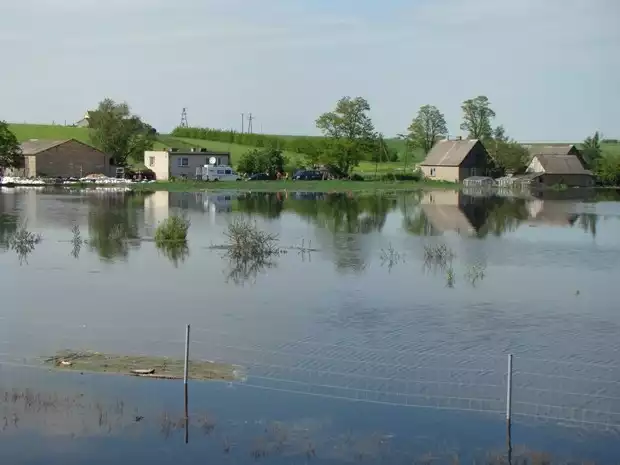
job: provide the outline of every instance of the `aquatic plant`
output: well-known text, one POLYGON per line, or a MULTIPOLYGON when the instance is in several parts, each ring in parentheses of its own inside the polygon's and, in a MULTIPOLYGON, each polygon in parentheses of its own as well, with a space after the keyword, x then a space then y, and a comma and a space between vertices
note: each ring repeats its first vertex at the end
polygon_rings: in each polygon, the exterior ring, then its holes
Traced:
POLYGON ((42 235, 28 231, 25 225, 20 225, 16 231, 9 237, 9 244, 10 248, 17 253, 20 263, 20 264, 27 263, 27 258, 28 256, 42 240, 42 235))
POLYGON ((465 274, 465 278, 470 282, 472 286, 476 286, 477 282, 483 280, 485 276, 486 267, 481 264, 477 264, 469 267, 465 274))
POLYGON ((265 259, 265 258, 279 255, 285 252, 278 246, 279 239, 277 235, 260 230, 255 223, 251 223, 243 220, 235 220, 229 224, 227 232, 225 234, 228 240, 227 252, 229 257, 236 260, 244 260, 244 261, 265 259))
POLYGON ((72 228, 73 237, 71 241, 73 247, 72 248, 71 255, 78 260, 82 245, 86 242, 82 238, 80 229, 79 225, 75 224, 72 228))
POLYGON ((455 283, 455 274, 454 270, 451 266, 446 272, 446 286, 450 288, 453 288, 455 283))
POLYGON ((185 243, 187 239, 187 235, 190 224, 189 220, 180 216, 174 215, 169 217, 161 223, 160 223, 155 232, 155 242, 158 243, 166 242, 181 243, 185 243))
POLYGON ((387 264, 389 272, 395 265, 404 261, 404 255, 400 253, 394 249, 391 243, 390 243, 387 249, 381 249, 381 258, 382 266, 387 264))
POLYGON ((445 244, 432 246, 433 245, 426 245, 424 248, 424 254, 425 262, 431 263, 439 265, 445 265, 453 260, 455 256, 454 252, 448 247, 445 244))

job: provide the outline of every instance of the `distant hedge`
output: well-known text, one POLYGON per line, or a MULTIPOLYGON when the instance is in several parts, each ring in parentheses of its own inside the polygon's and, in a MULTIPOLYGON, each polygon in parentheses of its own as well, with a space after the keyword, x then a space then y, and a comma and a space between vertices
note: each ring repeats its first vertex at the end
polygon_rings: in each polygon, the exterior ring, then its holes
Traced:
POLYGON ((276 148, 283 151, 287 151, 301 154, 314 155, 321 152, 324 143, 324 139, 320 137, 284 137, 271 135, 248 133, 242 133, 231 130, 222 130, 206 128, 192 128, 178 127, 173 130, 171 135, 175 137, 188 138, 243 145, 261 148, 265 147, 276 148))

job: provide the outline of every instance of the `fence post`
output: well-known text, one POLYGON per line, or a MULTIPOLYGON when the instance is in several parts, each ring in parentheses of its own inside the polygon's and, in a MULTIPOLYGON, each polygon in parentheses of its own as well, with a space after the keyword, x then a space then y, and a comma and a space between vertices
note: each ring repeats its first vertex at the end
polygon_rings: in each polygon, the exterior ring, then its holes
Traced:
POLYGON ((184 398, 185 432, 185 443, 188 444, 188 428, 189 424, 188 401, 188 379, 189 357, 190 331, 190 326, 189 323, 186 327, 185 352, 184 363, 184 398))
POLYGON ((512 386, 513 364, 513 355, 509 353, 508 358, 507 381, 506 413, 506 418, 507 434, 506 441, 507 439, 508 457, 508 463, 511 463, 512 448, 511 445, 511 421, 512 399, 512 386))

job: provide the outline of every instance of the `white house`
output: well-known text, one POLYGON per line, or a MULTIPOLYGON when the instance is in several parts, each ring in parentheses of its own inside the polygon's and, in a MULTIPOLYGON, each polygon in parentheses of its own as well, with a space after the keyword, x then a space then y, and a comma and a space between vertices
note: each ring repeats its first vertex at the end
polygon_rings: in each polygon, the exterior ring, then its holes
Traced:
POLYGON ((196 169, 205 165, 209 164, 210 158, 214 157, 216 161, 215 165, 231 165, 231 154, 228 152, 216 152, 205 149, 193 149, 182 151, 175 149, 171 149, 166 151, 145 151, 144 156, 144 165, 154 172, 157 180, 168 180, 173 177, 193 179, 196 175, 196 169))

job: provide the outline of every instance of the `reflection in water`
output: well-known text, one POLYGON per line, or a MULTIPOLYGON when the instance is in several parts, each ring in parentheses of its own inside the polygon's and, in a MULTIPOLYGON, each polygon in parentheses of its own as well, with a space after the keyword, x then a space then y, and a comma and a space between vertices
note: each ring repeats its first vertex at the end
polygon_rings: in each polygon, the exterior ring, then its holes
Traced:
POLYGON ((167 258, 174 266, 176 268, 186 260, 189 256, 189 248, 186 243, 165 242, 161 241, 156 241, 155 243, 157 250, 167 258))
POLYGON ((116 195, 93 199, 88 217, 89 237, 88 243, 91 249, 96 251, 102 259, 109 261, 119 258, 126 259, 131 249, 140 247, 139 220, 140 207, 144 202, 144 197, 139 195, 116 195))
POLYGON ((7 251, 10 247, 10 240, 17 230, 19 223, 19 218, 15 215, 7 214, 0 212, 0 250, 7 251))

